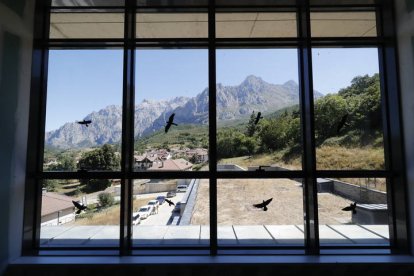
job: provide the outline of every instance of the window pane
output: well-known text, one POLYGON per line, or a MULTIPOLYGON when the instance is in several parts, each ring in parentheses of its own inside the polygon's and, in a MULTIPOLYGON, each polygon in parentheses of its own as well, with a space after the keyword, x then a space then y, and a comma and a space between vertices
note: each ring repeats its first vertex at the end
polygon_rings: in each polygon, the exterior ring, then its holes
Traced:
POLYGON ((314 89, 324 95, 315 101, 315 124, 317 169, 347 170, 356 169, 380 170, 385 168, 382 123, 381 97, 377 49, 352 48, 348 49, 313 49, 312 55, 313 65, 314 89))
POLYGON ((216 36, 219 38, 243 38, 264 37, 262 38, 271 37, 297 37, 296 14, 294 13, 255 13, 252 12, 248 13, 216 13, 216 36))
POLYGON ((207 50, 137 50, 136 54, 135 133, 136 138, 135 145, 135 171, 145 170, 162 172, 171 171, 208 170, 208 100, 208 65, 207 50))
POLYGON ((386 179, 376 178, 365 178, 363 179, 318 179, 318 192, 319 230, 320 244, 325 245, 389 245, 388 204, 387 206, 386 179))
POLYGON ((271 6, 274 8, 275 4, 280 7, 283 6, 289 6, 289 8, 298 3, 294 0, 278 0, 277 3, 273 0, 218 0, 216 1, 215 2, 216 6, 230 7, 231 8, 235 6, 259 7, 260 8, 266 6, 271 6))
POLYGON ((104 7, 113 6, 123 6, 124 4, 124 0, 95 0, 91 1, 79 0, 52 0, 52 7, 62 7, 83 6, 87 7, 106 6, 104 7))
POLYGON ((91 170, 120 170, 120 161, 122 126, 122 66, 123 54, 121 50, 57 50, 49 52, 49 71, 47 88, 48 92, 47 99, 45 144, 44 161, 44 170, 53 171, 75 171, 80 169, 91 170))
POLYGON ((217 144, 218 170, 257 170, 258 166, 273 167, 267 169, 301 169, 301 159, 302 153, 300 125, 297 49, 254 49, 236 50, 217 50, 217 144))
POLYGON ((115 38, 124 38, 124 14, 121 12, 92 12, 52 12, 50 19, 50 38, 55 39, 92 39, 115 38))
POLYGON ((375 12, 311 12, 311 33, 313 37, 373 37, 377 36, 376 21, 376 16, 375 12))
POLYGON ((136 33, 137 38, 206 38, 208 35, 208 18, 207 13, 137 13, 136 20, 137 20, 136 33))
POLYGON ((209 181, 205 179, 142 179, 134 181, 133 192, 134 197, 133 208, 133 245, 138 247, 143 246, 208 246, 209 242, 209 181))
POLYGON ((184 7, 204 6, 208 6, 208 0, 175 0, 171 1, 159 0, 137 0, 137 6, 142 7, 150 6, 152 7, 156 6, 157 7, 164 7, 168 8, 173 6, 177 6, 181 7, 186 6, 184 7))
POLYGON ((121 188, 120 180, 97 179, 81 180, 74 179, 66 180, 49 179, 43 181, 43 186, 41 216, 40 247, 119 247, 120 200, 120 192, 121 188))
POLYGON ((304 246, 303 217, 303 190, 301 180, 279 179, 219 179, 217 183, 217 206, 218 234, 218 244, 222 246, 247 246, 251 245, 270 246, 287 246, 291 245, 304 246), (266 208, 260 206, 255 207, 256 204, 266 205, 266 208), (269 204, 268 199, 272 199, 269 204))

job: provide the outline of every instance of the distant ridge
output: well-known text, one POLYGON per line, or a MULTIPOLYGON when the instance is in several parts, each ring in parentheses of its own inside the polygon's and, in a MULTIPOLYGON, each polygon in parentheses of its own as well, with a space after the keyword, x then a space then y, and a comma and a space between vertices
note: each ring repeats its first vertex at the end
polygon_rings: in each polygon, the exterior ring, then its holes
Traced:
MULTIPOLYGON (((290 80, 282 84, 271 84, 254 75, 250 75, 240 84, 236 86, 224 86, 219 83, 216 88, 217 94, 217 117, 219 121, 228 121, 246 118, 254 111, 260 111, 264 113, 270 113, 299 103, 299 87, 295 81, 290 80)), ((89 114, 84 119, 94 122, 87 128, 73 122, 68 122, 58 129, 46 133, 45 142, 46 146, 64 149, 89 147, 109 143, 120 143, 122 132, 122 110, 121 106, 110 105, 100 110, 89 114)), ((135 107, 135 136, 138 137, 152 133, 161 129, 165 126, 166 119, 173 111, 175 115, 175 122, 179 124, 197 124, 204 125, 208 124, 208 90, 207 88, 193 98, 177 97, 173 99, 157 101, 153 100, 144 100, 135 107)), ((315 98, 323 97, 320 93, 315 91, 315 98)))

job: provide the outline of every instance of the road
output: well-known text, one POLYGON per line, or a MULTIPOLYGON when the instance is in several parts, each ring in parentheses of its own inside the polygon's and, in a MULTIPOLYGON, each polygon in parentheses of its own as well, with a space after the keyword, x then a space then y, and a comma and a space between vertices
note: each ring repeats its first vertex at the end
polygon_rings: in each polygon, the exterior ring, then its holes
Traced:
MULTIPOLYGON (((168 206, 168 203, 164 202, 164 204, 160 205, 158 209, 158 214, 152 215, 147 218, 148 219, 141 220, 141 225, 167 225, 171 217, 171 215, 173 215, 172 211, 174 208, 174 206, 168 206)), ((142 197, 149 198, 148 200, 154 199, 159 195, 166 195, 166 192, 162 193, 148 194, 143 195, 139 195, 139 197, 142 197)), ((175 197, 168 199, 175 203, 181 200, 183 197, 185 193, 177 193, 175 197)), ((180 213, 176 212, 175 214, 177 215, 180 213)))

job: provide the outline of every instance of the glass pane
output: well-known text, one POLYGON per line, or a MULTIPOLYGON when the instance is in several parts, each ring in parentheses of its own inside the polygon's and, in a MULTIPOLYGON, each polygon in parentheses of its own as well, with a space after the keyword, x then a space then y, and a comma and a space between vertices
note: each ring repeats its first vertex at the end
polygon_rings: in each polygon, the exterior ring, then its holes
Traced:
POLYGON ((362 179, 318 179, 318 192, 319 230, 320 244, 325 245, 389 245, 389 236, 388 213, 386 187, 386 179, 378 178, 366 178, 362 179))
POLYGON ((216 13, 216 36, 219 38, 247 38, 260 37, 264 38, 269 37, 297 37, 296 14, 294 13, 252 13, 216 13))
POLYGON ((135 133, 136 138, 135 145, 135 171, 145 170, 154 171, 175 171, 208 170, 208 100, 208 65, 207 50, 137 50, 136 54, 135 133))
POLYGON ((122 50, 53 50, 49 52, 48 82, 47 87, 48 93, 47 97, 44 165, 44 170, 53 171, 102 170, 120 170, 120 162, 122 123, 122 68, 123 54, 122 50))
POLYGON ((265 246, 304 246, 303 217, 303 192, 301 180, 279 179, 219 179, 217 183, 217 198, 218 244, 224 246, 252 246, 256 245, 265 246))
POLYGON ((264 166, 266 170, 293 169, 301 169, 301 159, 302 153, 300 125, 297 49, 253 49, 237 50, 217 50, 217 144, 218 170, 256 170, 264 166))
POLYGON ((134 197, 133 206, 133 245, 137 247, 144 246, 209 246, 209 181, 205 179, 141 179, 139 180, 134 180, 133 193, 134 197))
POLYGON ((55 39, 89 39, 120 38, 124 38, 124 14, 121 12, 99 12, 52 12, 50 19, 50 38, 55 39))
POLYGON ((121 187, 120 180, 96 179, 85 179, 79 180, 75 179, 65 180, 49 179, 43 181, 43 186, 41 216, 40 247, 119 247, 120 201, 120 193, 121 187))
POLYGON ((137 22, 136 29, 136 37, 139 38, 204 38, 208 37, 208 18, 207 13, 137 13, 136 18, 137 22))
POLYGON ((92 7, 100 6, 103 7, 124 6, 124 0, 95 0, 91 1, 79 0, 52 0, 52 7, 71 7, 75 6, 75 7, 79 6, 92 7))
POLYGON ((312 53, 313 65, 313 77, 314 89, 321 92, 323 96, 315 101, 315 124, 317 169, 347 170, 356 169, 380 170, 385 168, 382 123, 381 96, 379 75, 378 52, 377 48, 321 49, 314 48, 312 53))
POLYGON ((376 21, 376 12, 311 12, 311 33, 313 37, 373 37, 377 36, 376 21))
POLYGON ((276 2, 273 0, 216 0, 215 3, 216 6, 229 7, 231 8, 237 6, 258 7, 260 8, 264 6, 271 6, 274 8, 275 5, 280 6, 278 7, 285 6, 289 6, 289 9, 290 8, 298 3, 294 0, 279 0, 276 2))
POLYGON ((152 7, 156 6, 157 7, 164 7, 169 8, 173 6, 185 7, 204 6, 208 6, 208 0, 175 0, 171 1, 159 0, 137 0, 137 6, 142 7, 150 6, 152 7))

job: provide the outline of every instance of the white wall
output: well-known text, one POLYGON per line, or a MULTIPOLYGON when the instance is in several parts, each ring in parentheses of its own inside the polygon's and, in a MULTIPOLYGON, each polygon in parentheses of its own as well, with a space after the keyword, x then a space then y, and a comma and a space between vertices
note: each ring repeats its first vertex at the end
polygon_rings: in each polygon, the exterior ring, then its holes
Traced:
POLYGON ((26 0, 0 0, 0 130, 0 216, 2 220, 0 227, 0 275, 10 260, 20 255, 22 232, 26 152, 28 121, 29 98, 33 27, 34 1, 26 0))
MULTIPOLYGON (((396 0, 395 4, 397 27, 397 32, 400 76, 401 94, 403 113, 404 137, 405 141, 406 157, 409 195, 409 204, 411 225, 414 225, 414 142, 414 125, 413 121, 414 115, 414 8, 413 0, 396 0)), ((411 237, 414 237, 414 227, 411 227, 411 237)), ((411 243, 412 252, 414 252, 414 238, 411 243)))

